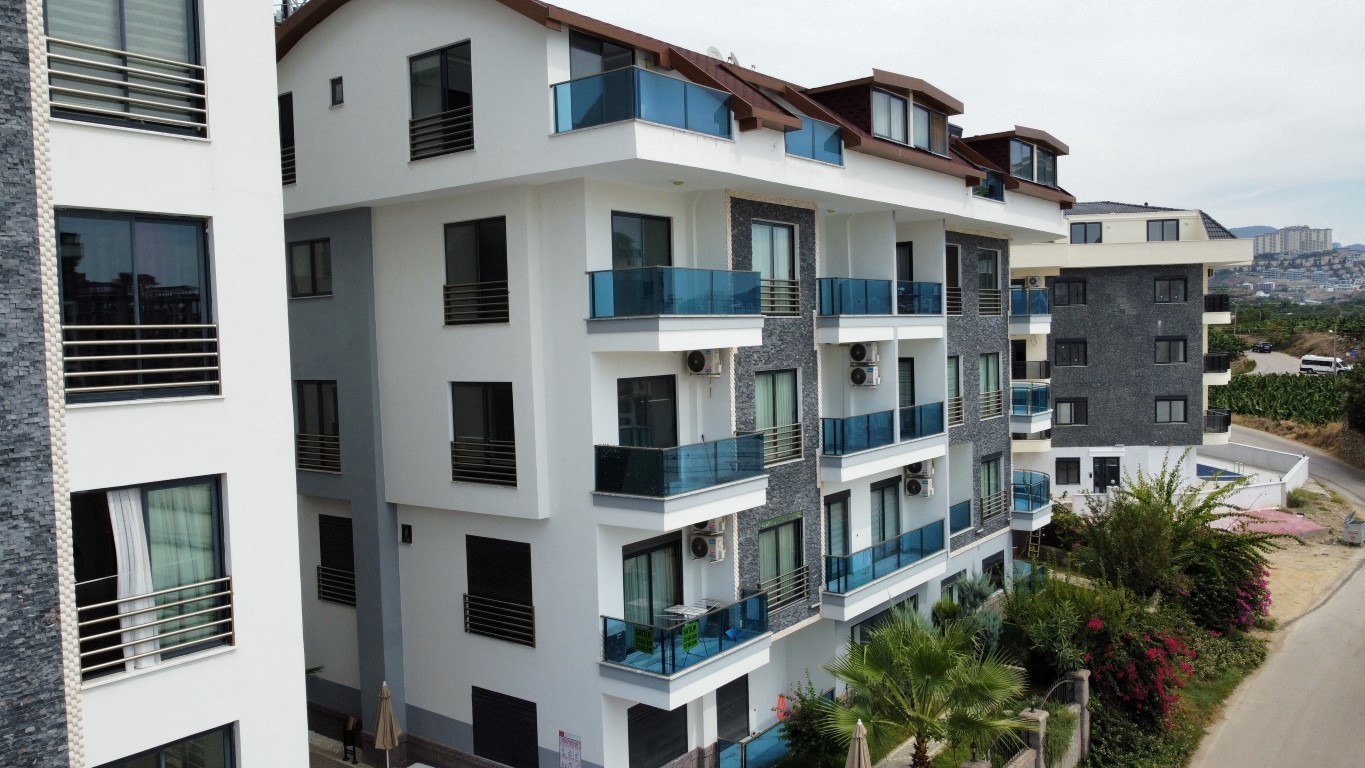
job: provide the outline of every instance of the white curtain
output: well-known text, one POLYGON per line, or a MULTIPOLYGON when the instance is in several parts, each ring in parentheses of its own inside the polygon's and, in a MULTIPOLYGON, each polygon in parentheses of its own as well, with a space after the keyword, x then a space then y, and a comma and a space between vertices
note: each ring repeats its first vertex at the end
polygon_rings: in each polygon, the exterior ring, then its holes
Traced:
MULTIPOLYGON (((148 538, 154 588, 159 591, 196 584, 218 576, 211 485, 204 484, 160 489, 148 492, 148 538)), ((162 624, 162 634, 199 625, 222 617, 216 612, 162 624)), ((165 618, 207 610, 214 605, 214 601, 208 600, 165 608, 160 614, 165 618)), ((162 605, 213 592, 216 586, 171 592, 157 599, 162 605)), ((215 627, 198 631, 180 633, 167 638, 162 645, 179 645, 214 634, 215 627)))
MULTIPOLYGON (((140 488, 107 491, 107 504, 109 508, 117 561, 117 596, 122 601, 119 605, 119 613, 141 612, 120 618, 121 627, 125 629, 121 636, 122 643, 133 643, 124 647, 124 656, 128 657, 157 651, 156 630, 152 627, 132 628, 156 620, 156 611, 145 610, 156 606, 153 598, 128 599, 154 592, 150 559, 144 527, 140 488)), ((154 654, 125 662, 125 671, 154 665, 160 662, 159 656, 154 654)))
POLYGON ((774 411, 778 426, 792 425, 798 422, 796 402, 796 371, 787 371, 774 374, 774 411))
POLYGON ((849 554, 848 549, 848 504, 846 500, 840 500, 827 504, 828 555, 840 556, 849 554))
POLYGON ((770 428, 776 425, 775 423, 773 390, 774 374, 765 374, 761 373, 755 377, 756 429, 761 430, 770 428))

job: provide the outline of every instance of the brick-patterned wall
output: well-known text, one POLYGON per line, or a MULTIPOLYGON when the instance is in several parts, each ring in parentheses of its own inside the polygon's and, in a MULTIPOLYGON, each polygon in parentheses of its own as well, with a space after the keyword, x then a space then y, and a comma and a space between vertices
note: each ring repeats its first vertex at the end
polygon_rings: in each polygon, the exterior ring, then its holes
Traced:
POLYGON ((813 99, 823 104, 865 132, 871 133, 871 86, 862 85, 810 95, 813 99))
POLYGON ((1339 451, 1342 458, 1349 463, 1365 470, 1365 433, 1348 428, 1341 431, 1339 451))
POLYGON ((969 142, 969 146, 990 161, 1008 173, 1010 168, 1010 153, 1009 149, 1011 140, 1007 137, 977 142, 969 142))

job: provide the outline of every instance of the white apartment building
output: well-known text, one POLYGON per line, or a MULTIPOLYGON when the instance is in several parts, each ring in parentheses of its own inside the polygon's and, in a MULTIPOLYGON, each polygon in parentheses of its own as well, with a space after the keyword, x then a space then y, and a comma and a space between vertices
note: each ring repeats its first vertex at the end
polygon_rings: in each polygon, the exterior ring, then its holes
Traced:
POLYGON ((295 499, 290 447, 286 303, 276 288, 283 279, 275 146, 271 22, 269 3, 50 0, 6 6, 7 51, 2 68, 6 84, 6 280, 11 287, 0 307, 8 339, 30 339, 28 346, 7 348, 6 432, 7 504, 17 505, 3 544, 7 626, 23 626, 4 642, 14 696, 1 719, 10 764, 93 766, 298 766, 307 761, 296 529, 288 523, 295 499), (43 459, 21 466, 14 457, 41 449, 43 459), (48 605, 45 613, 25 619, 24 610, 48 605))
POLYGON ((1283 228, 1263 235, 1254 236, 1254 255, 1275 254, 1295 256, 1302 254, 1327 252, 1333 250, 1332 230, 1328 228, 1311 228, 1305 225, 1300 225, 1283 228))
POLYGON ((833 685, 821 666, 889 608, 906 603, 926 613, 962 573, 1010 571, 1010 531, 1047 524, 1049 494, 1019 496, 1010 462, 1008 305, 1011 249, 1057 239, 1072 197, 1056 183, 1061 141, 1032 128, 961 139, 948 119, 966 107, 931 83, 882 70, 852 81, 807 89, 556 7, 522 0, 311 0, 278 28, 282 164, 286 213, 306 658, 311 726, 335 736, 354 715, 371 745, 378 687, 387 681, 406 734, 394 764, 464 765, 470 754, 521 768, 572 760, 614 768, 762 761, 777 736, 775 704, 799 684, 833 685))

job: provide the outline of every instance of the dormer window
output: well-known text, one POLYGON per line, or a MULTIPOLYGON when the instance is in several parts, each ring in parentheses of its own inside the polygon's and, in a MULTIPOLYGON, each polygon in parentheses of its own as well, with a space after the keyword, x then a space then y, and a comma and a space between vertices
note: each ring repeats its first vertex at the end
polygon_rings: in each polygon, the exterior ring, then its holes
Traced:
POLYGON ((1013 177, 1035 182, 1042 185, 1055 187, 1057 183, 1057 157, 1055 152, 1014 138, 1010 144, 1010 172, 1013 177))
POLYGON ((635 63, 635 52, 633 48, 629 48, 610 41, 571 30, 569 36, 570 60, 570 79, 577 79, 631 66, 635 63))
POLYGON ((932 110, 917 104, 914 108, 914 146, 942 156, 948 156, 948 119, 946 114, 932 110))
POLYGON ((872 132, 874 136, 905 144, 909 144, 907 128, 907 100, 885 91, 872 90, 872 132))

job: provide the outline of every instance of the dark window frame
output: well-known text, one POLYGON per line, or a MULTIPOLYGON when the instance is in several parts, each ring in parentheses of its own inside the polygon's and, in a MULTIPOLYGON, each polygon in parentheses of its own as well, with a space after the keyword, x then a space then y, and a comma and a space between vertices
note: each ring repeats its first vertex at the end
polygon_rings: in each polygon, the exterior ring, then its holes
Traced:
POLYGON ((532 546, 529 542, 466 534, 464 544, 466 585, 467 589, 464 608, 465 632, 535 648, 534 567, 532 546))
MULTIPOLYGON (((671 578, 674 586, 673 599, 680 603, 682 598, 683 574, 683 543, 678 535, 674 533, 630 543, 622 546, 622 572, 623 594, 627 571, 627 561, 640 557, 645 557, 647 563, 653 562, 649 557, 655 552, 672 549, 674 556, 671 578)), ((654 592, 654 570, 652 566, 646 569, 649 574, 650 583, 646 590, 652 604, 654 592)), ((650 622, 658 612, 651 611, 650 622)), ((624 612, 623 616, 630 616, 629 612, 624 612)))
POLYGON ((1154 423, 1161 424, 1188 424, 1188 398, 1184 396, 1158 396, 1155 400, 1154 423), (1181 418, 1177 420, 1171 414, 1173 403, 1180 403, 1181 418), (1160 413, 1162 404, 1168 404, 1168 418, 1163 420, 1160 413))
POLYGON ((353 607, 356 607, 355 586, 354 526, 352 518, 323 514, 318 514, 318 538, 319 546, 317 600, 353 607), (335 572, 328 575, 327 584, 322 584, 323 568, 335 572), (343 537, 344 542, 336 538, 343 537))
POLYGON ((636 66, 636 49, 602 37, 571 29, 569 33, 570 65, 570 80, 575 80, 625 68, 636 66), (593 72, 577 71, 575 66, 579 61, 574 55, 574 51, 581 51, 586 54, 598 56, 597 66, 593 72), (629 61, 621 64, 620 57, 624 54, 628 54, 629 61))
POLYGON ((1153 219, 1147 221, 1147 242, 1166 242, 1179 241, 1179 219, 1153 219), (1153 229, 1154 225, 1159 228, 1154 234, 1153 229), (1167 236, 1174 233, 1174 237, 1167 236))
POLYGON ((874 482, 869 486, 869 510, 871 511, 873 498, 880 495, 882 500, 883 508, 881 514, 883 525, 881 530, 875 530, 875 520, 870 518, 874 524, 871 530, 871 538, 874 545, 895 539, 905 533, 903 521, 903 512, 900 501, 900 494, 901 478, 898 476, 874 482), (885 508, 887 496, 895 500, 894 528, 894 533, 888 536, 886 523, 888 519, 885 508))
POLYGON ((1182 336, 1160 336, 1155 339, 1154 358, 1155 365, 1169 365, 1188 363, 1187 346, 1187 338, 1182 336), (1176 350, 1179 354, 1179 359, 1174 359, 1176 350), (1163 344, 1166 353, 1163 361, 1163 344))
POLYGON ((1103 243, 1102 234, 1103 226, 1102 222, 1075 222, 1070 224, 1070 244, 1099 244, 1103 243))
POLYGON ((948 117, 944 112, 934 109, 926 105, 912 102, 910 113, 910 130, 912 146, 939 156, 945 157, 949 155, 949 140, 948 117), (917 117, 920 113, 926 115, 927 136, 921 137, 916 129, 917 117), (935 130, 936 122, 941 124, 941 132, 936 134, 935 130))
POLYGON ((1053 367, 1081 367, 1088 366, 1088 345, 1086 339, 1056 339, 1054 342, 1053 367))
POLYGON ((1087 287, 1085 279, 1073 278, 1058 278, 1053 281, 1052 288, 1052 306, 1085 306, 1087 302, 1087 287))
POLYGON ((1080 474, 1080 457, 1058 457, 1055 463, 1055 485, 1077 485, 1081 483, 1080 474))
POLYGON ((513 768, 539 768, 538 722, 537 703, 477 686, 471 686, 471 726, 474 755, 513 768), (529 711, 530 721, 519 721, 512 714, 519 713, 524 716, 529 711))
MULTIPOLYGON (((674 373, 661 375, 617 378, 617 390, 618 444, 624 446, 638 446, 660 448, 670 448, 679 445, 677 377, 674 373), (631 397, 643 394, 647 397, 651 395, 663 395, 663 391, 653 391, 655 385, 660 385, 666 382, 667 400, 672 404, 670 424, 656 425, 666 430, 663 436, 671 436, 671 440, 641 442, 636 440, 628 440, 625 430, 637 428, 648 431, 648 435, 654 435, 655 425, 650 423, 648 409, 643 415, 643 424, 625 424, 623 407, 631 397), (641 385, 651 392, 628 392, 635 385, 641 385)), ((664 398, 656 397, 652 400, 640 400, 637 396, 632 402, 653 402, 664 398)))
POLYGON ((122 758, 103 764, 96 768, 128 768, 140 760, 149 756, 156 756, 156 765, 164 765, 165 753, 168 749, 217 733, 222 735, 224 765, 228 768, 236 768, 238 764, 236 753, 235 724, 231 723, 217 727, 122 758))
POLYGON ((1056 188, 1058 175, 1057 168, 1058 153, 1041 145, 1012 136, 1010 143, 1009 172, 1011 176, 1044 186, 1056 188), (1016 160, 1016 146, 1021 149, 1028 148, 1028 175, 1014 172, 1023 160, 1016 160), (1051 167, 1051 179, 1043 179, 1040 159, 1045 156, 1050 159, 1051 167))
POLYGON ((341 75, 336 77, 331 78, 329 83, 330 107, 340 106, 344 104, 344 79, 341 75))
POLYGON ((611 210, 612 247, 613 270, 628 269, 655 266, 673 266, 672 217, 616 210, 611 210), (617 239, 617 219, 639 221, 642 235, 640 241, 640 264, 636 265, 621 266, 618 262, 617 239), (644 246, 650 241, 643 234, 646 222, 662 223, 666 225, 667 235, 665 239, 667 251, 660 263, 652 263, 651 256, 657 261, 658 254, 651 255, 644 246))
POLYGON ((295 390, 296 434, 339 436, 339 404, 337 380, 327 380, 301 379, 294 380, 295 390), (303 404, 310 399, 317 405, 318 411, 310 414, 305 412, 303 404), (317 389, 312 398, 304 398, 307 389, 317 389), (331 402, 331 415, 325 413, 329 393, 331 402), (315 423, 319 431, 313 431, 310 427, 315 423))
POLYGON ((316 238, 312 239, 290 242, 287 248, 288 263, 289 299, 306 298, 329 297, 334 295, 330 238, 316 238), (297 246, 309 248, 306 276, 308 284, 307 288, 302 288, 296 283, 294 265, 294 250, 297 246), (319 276, 325 263, 326 285, 321 288, 319 276))
MULTIPOLYGON (((495 470, 484 473, 468 471, 456 481, 509 486, 516 486, 516 468, 515 463, 516 443, 515 388, 512 382, 460 382, 450 382, 452 441, 480 441, 487 446, 501 444, 501 448, 493 453, 510 452, 512 458, 509 479, 505 462, 484 460, 484 465, 496 466, 495 470), (482 435, 460 435, 460 406, 457 397, 457 387, 480 388, 478 397, 482 435), (509 405, 505 425, 493 422, 501 420, 491 417, 490 409, 495 409, 495 401, 505 391, 509 405), (510 435, 510 437, 494 436, 490 432, 510 435)), ((467 462, 466 469, 478 466, 478 462, 467 462)), ((453 469, 459 468, 452 456, 453 469)))
POLYGON ((904 96, 879 88, 872 88, 870 94, 869 131, 874 137, 906 146, 910 146, 912 127, 912 115, 910 109, 911 100, 904 96), (893 109, 898 101, 900 106, 904 136, 899 138, 894 136, 878 133, 875 119, 876 109, 875 103, 879 94, 889 99, 888 111, 893 109))
POLYGON ((1184 277, 1159 277, 1154 279, 1154 303, 1161 304, 1172 303, 1185 303, 1189 300, 1188 279, 1184 277), (1176 286, 1179 286, 1180 298, 1173 298, 1176 286))
POLYGON ((1054 426, 1083 426, 1088 425, 1088 398, 1056 398, 1053 405, 1054 411, 1054 426), (1071 421, 1061 421, 1061 405, 1070 405, 1072 416, 1071 421))
POLYGON ((845 490, 824 496, 822 503, 825 521, 825 554, 833 556, 845 556, 851 553, 851 490, 845 490), (831 534, 832 530, 830 508, 836 504, 842 504, 844 509, 843 516, 844 551, 836 553, 831 534))
POLYGON ((443 227, 443 260, 445 276, 444 325, 448 327, 465 325, 502 324, 510 323, 510 275, 508 263, 507 221, 505 215, 447 223, 443 227), (452 233, 469 229, 472 233, 472 253, 451 253, 460 243, 460 239, 452 240, 452 233), (477 280, 456 282, 452 280, 452 262, 462 266, 476 274, 477 280), (491 228, 495 228, 499 231, 494 235, 491 228))
POLYGON ((277 95, 278 126, 281 157, 282 185, 291 185, 297 183, 296 162, 294 155, 296 148, 296 130, 293 103, 293 91, 277 95), (286 160, 285 154, 289 153, 290 157, 286 160))

